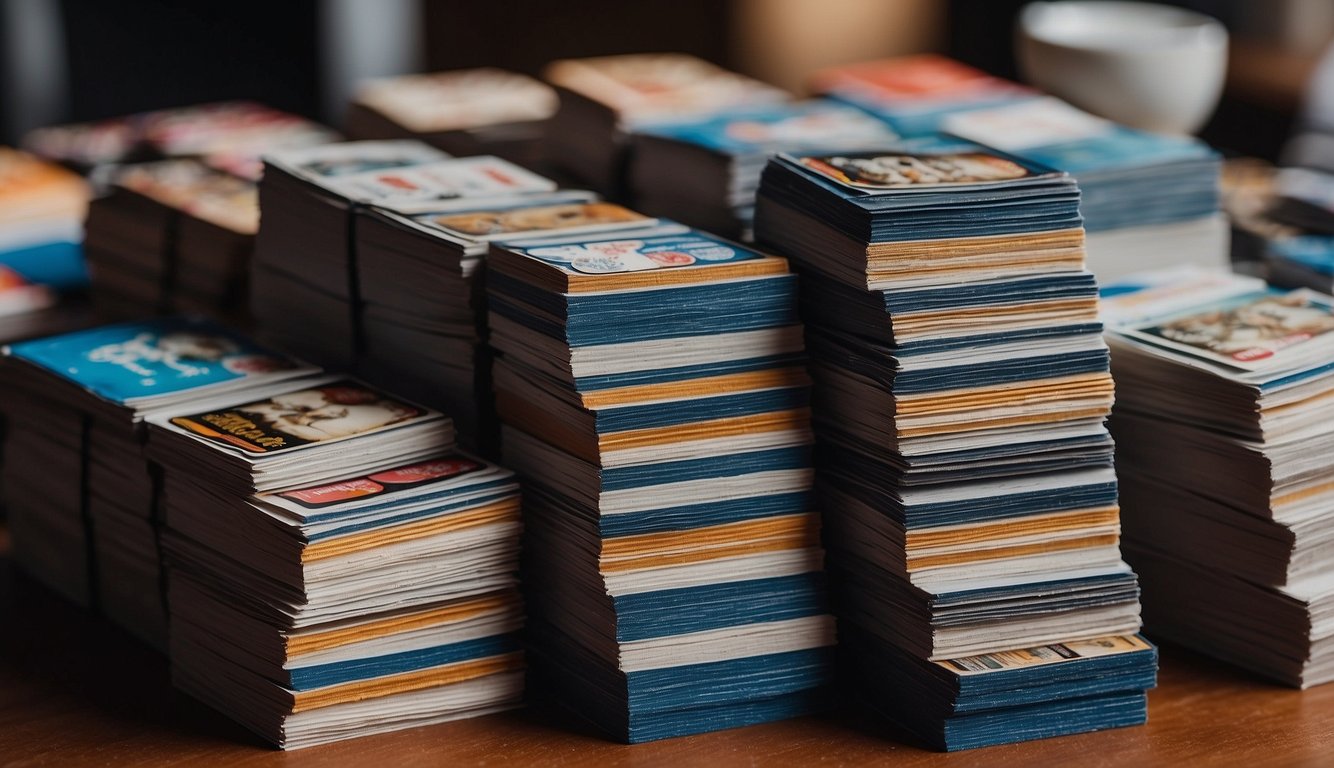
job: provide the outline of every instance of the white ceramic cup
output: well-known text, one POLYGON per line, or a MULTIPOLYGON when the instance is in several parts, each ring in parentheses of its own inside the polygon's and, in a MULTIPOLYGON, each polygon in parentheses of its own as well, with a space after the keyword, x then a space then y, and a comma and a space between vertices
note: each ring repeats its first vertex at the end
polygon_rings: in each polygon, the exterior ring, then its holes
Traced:
POLYGON ((1063 2, 1036 2, 1023 7, 1018 23, 1018 50, 1020 67, 1031 83, 1087 111, 1130 126, 1158 132, 1185 134, 1197 132, 1211 115, 1223 90, 1227 60, 1227 33, 1220 21, 1185 9, 1151 3, 1104 0, 1071 0, 1063 2))

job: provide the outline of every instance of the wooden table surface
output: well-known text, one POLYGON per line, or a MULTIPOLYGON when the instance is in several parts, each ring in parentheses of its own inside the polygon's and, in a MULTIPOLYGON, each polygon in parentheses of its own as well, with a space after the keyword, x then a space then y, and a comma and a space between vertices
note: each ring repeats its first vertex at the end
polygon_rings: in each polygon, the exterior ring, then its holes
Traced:
POLYGON ((165 660, 105 623, 81 612, 14 572, 0 528, 0 766, 317 766, 465 766, 469 765, 642 766, 748 765, 1021 766, 1153 766, 1157 765, 1334 766, 1334 684, 1302 692, 1275 687, 1180 649, 1164 648, 1160 687, 1151 694, 1148 726, 945 755, 923 750, 894 729, 850 709, 832 714, 636 746, 615 745, 596 738, 555 712, 526 710, 284 753, 267 748, 230 721, 170 689, 165 660))

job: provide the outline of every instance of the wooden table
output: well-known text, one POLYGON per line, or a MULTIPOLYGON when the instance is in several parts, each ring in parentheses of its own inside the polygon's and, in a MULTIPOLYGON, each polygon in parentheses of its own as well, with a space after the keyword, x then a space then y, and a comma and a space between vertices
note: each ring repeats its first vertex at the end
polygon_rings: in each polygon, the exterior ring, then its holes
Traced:
POLYGON ((289 753, 272 751, 229 720, 171 690, 165 660, 99 619, 86 615, 16 573, 7 557, 7 542, 0 528, 0 766, 276 766, 464 766, 468 765, 645 766, 745 765, 1026 766, 1148 766, 1155 765, 1334 766, 1334 684, 1304 692, 1280 689, 1177 648, 1164 648, 1161 686, 1150 695, 1150 722, 1147 726, 946 755, 922 750, 893 729, 850 708, 833 714, 630 747, 601 741, 558 713, 530 710, 390 734, 289 753))

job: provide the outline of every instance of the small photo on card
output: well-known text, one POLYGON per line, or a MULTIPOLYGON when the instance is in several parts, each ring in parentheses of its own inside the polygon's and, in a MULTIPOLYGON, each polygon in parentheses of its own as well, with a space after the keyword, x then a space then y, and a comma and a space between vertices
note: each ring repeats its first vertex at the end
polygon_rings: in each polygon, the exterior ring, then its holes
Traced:
POLYGON ((855 188, 876 190, 1009 182, 1029 177, 1030 170, 1010 159, 981 152, 953 152, 940 154, 870 153, 801 157, 802 165, 838 182, 855 188))
POLYGON ((252 453, 271 453, 307 445, 357 437, 408 421, 428 414, 423 409, 391 398, 355 382, 345 381, 281 394, 260 401, 193 415, 173 418, 171 423, 200 437, 252 453))
POLYGON ((449 233, 474 238, 545 231, 581 229, 605 225, 631 223, 651 223, 653 219, 615 204, 602 202, 592 202, 543 206, 471 211, 432 217, 429 222, 449 233))
POLYGON ((677 236, 650 237, 639 239, 611 240, 538 247, 522 250, 526 255, 557 267, 570 274, 609 274, 697 266, 708 266, 763 258, 761 254, 724 241, 693 233, 677 236))
POLYGON ((1305 289, 1281 295, 1267 295, 1238 302, 1226 302, 1160 322, 1143 325, 1123 331, 1128 336, 1183 352, 1206 360, 1249 370, 1282 366, 1287 358, 1304 354, 1312 348, 1334 345, 1334 307, 1329 298, 1305 289))

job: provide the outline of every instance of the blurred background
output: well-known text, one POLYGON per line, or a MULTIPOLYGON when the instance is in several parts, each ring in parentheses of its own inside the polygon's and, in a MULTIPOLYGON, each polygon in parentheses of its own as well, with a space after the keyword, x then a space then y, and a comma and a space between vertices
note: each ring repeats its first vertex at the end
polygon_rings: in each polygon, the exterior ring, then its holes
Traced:
MULTIPOLYGON (((1024 0, 642 0, 620 3, 572 0, 555 3, 442 0, 233 0, 205 3, 170 0, 0 0, 0 143, 11 144, 32 127, 233 98, 252 99, 337 126, 353 84, 363 77, 490 65, 535 74, 550 59, 648 51, 683 51, 797 91, 808 73, 821 67, 905 53, 938 51, 1005 77, 1019 79, 1014 60, 1014 20, 1024 0)), ((1231 33, 1226 93, 1201 137, 1228 152, 1277 160, 1288 137, 1303 123, 1334 123, 1334 106, 1322 104, 1314 75, 1334 36, 1334 0, 1187 0, 1175 3, 1219 18, 1231 33)), ((1334 60, 1329 61, 1324 80, 1334 82, 1334 60)))

